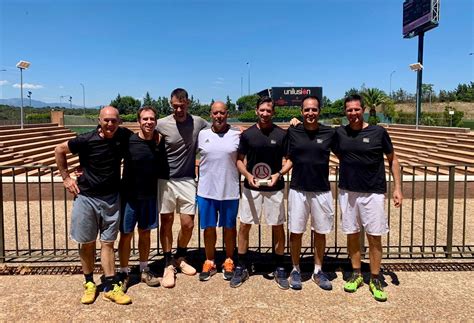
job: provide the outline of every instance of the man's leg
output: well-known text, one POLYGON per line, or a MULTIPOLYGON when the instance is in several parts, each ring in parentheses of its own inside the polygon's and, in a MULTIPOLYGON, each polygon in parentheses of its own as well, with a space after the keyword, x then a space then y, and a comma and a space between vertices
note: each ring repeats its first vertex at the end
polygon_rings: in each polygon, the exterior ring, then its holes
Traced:
POLYGON ((359 236, 360 238, 360 234, 358 231, 357 233, 349 234, 347 236, 347 242, 349 257, 350 257, 353 270, 360 273, 361 267, 361 260, 360 243, 359 236))
POLYGON ((278 224, 280 225, 273 225, 272 228, 273 233, 274 237, 274 243, 275 253, 282 256, 284 255, 285 241, 285 234, 283 224, 278 224))
POLYGON ((165 266, 171 265, 171 252, 172 248, 173 236, 172 228, 174 220, 174 213, 165 213, 160 215, 160 220, 161 224, 160 231, 160 240, 163 250, 165 257, 166 262, 165 266))
POLYGON ((119 254, 120 268, 128 271, 128 266, 131 248, 131 240, 133 236, 133 233, 121 233, 120 236, 119 244, 118 248, 119 254))
POLYGON ((290 249, 292 262, 294 270, 300 271, 299 267, 300 261, 301 248, 302 242, 302 238, 303 234, 291 233, 290 236, 290 249))
POLYGON ((215 257, 215 246, 217 238, 216 229, 215 227, 209 227, 204 230, 204 239, 205 249, 206 259, 209 260, 214 261, 215 257))
POLYGON ((295 233, 291 232, 290 237, 290 250, 293 268, 290 273, 289 284, 290 288, 297 290, 302 290, 301 273, 300 268, 299 263, 300 265, 300 259, 302 239, 303 234, 295 233))
MULTIPOLYGON (((139 259, 140 263, 148 263, 151 242, 150 239, 150 234, 151 230, 144 230, 139 228, 138 231, 139 240, 138 238, 139 259)), ((141 272, 144 268, 140 268, 141 272)))
POLYGON ((235 227, 233 228, 224 228, 224 240, 226 252, 226 258, 233 258, 236 244, 236 236, 237 232, 235 227))
POLYGON ((115 258, 113 246, 114 242, 109 242, 101 241, 101 263, 104 273, 105 277, 113 277, 115 273, 115 258))
POLYGON ((187 250, 187 246, 192 236, 192 232, 194 227, 194 214, 180 214, 181 226, 178 236, 177 243, 177 251, 175 255, 177 265, 181 270, 181 272, 187 275, 192 275, 196 274, 196 269, 190 265, 185 261, 187 250))
POLYGON ((320 234, 316 232, 314 232, 314 247, 315 245, 314 261, 315 265, 319 267, 319 270, 321 270, 323 264, 323 260, 326 244, 326 235, 324 234, 320 234))
POLYGON ((80 248, 79 253, 83 271, 84 275, 88 275, 93 273, 94 267, 94 261, 95 245, 95 241, 93 242, 82 244, 80 244, 80 248))
POLYGON ((379 276, 381 266, 382 252, 381 236, 375 236, 367 234, 369 245, 369 253, 370 263, 371 277, 369 286, 372 293, 374 297, 377 301, 387 301, 387 295, 382 286, 379 276))
POLYGON ((244 281, 248 279, 249 275, 247 267, 247 252, 249 244, 249 233, 251 228, 251 224, 247 224, 241 222, 238 234, 238 264, 230 281, 230 286, 234 288, 241 286, 244 281))

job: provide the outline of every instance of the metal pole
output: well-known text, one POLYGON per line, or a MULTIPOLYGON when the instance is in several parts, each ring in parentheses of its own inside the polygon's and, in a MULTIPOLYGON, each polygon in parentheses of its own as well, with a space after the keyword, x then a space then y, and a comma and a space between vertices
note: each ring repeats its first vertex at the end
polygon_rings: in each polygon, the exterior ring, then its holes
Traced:
POLYGON ((240 94, 242 98, 243 95, 243 76, 241 76, 241 91, 240 94))
POLYGON ((69 99, 70 105, 70 109, 72 109, 72 96, 70 96, 69 99))
MULTIPOLYGON (((416 104, 416 129, 418 129, 420 116, 421 112, 421 108, 422 88, 422 69, 417 70, 417 83, 416 104)), ((424 32, 423 32, 418 35, 418 64, 419 62, 422 66, 423 64, 423 50, 424 36, 424 32)))
POLYGON ((24 127, 23 112, 23 106, 24 108, 23 101, 23 85, 22 68, 20 68, 21 80, 21 85, 20 83, 21 91, 21 114, 20 119, 21 129, 25 128, 24 127))
POLYGON ((452 256, 453 230, 453 226, 454 222, 453 215, 454 217, 454 196, 455 174, 455 166, 450 165, 449 168, 448 198, 447 221, 447 227, 446 250, 446 254, 447 258, 451 258, 452 256))
POLYGON ((4 227, 4 222, 3 191, 3 179, 1 171, 0 174, 0 223, 0 263, 6 262, 5 261, 5 246, 4 227))
POLYGON ((83 94, 83 103, 84 117, 86 114, 85 99, 85 88, 83 84, 81 83, 79 84, 82 86, 83 94))
POLYGON ((396 72, 395 70, 391 72, 390 75, 390 88, 389 97, 392 98, 392 75, 396 72))
POLYGON ((250 95, 250 83, 251 85, 250 80, 250 62, 247 63, 248 67, 248 95, 250 95))

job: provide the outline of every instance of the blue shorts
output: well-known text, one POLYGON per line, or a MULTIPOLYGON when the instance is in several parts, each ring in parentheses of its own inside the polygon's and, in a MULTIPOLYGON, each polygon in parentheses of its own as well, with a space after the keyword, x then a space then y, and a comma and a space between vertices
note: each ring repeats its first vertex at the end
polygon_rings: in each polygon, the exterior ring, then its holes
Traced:
POLYGON ((150 199, 140 199, 136 200, 134 199, 127 201, 123 201, 121 216, 120 231, 122 233, 132 233, 138 222, 138 228, 142 230, 150 230, 154 229, 158 227, 158 214, 157 201, 155 197, 150 199))
POLYGON ((197 200, 199 212, 199 216, 200 224, 201 229, 205 229, 211 227, 216 227, 216 226, 228 228, 236 228, 236 220, 238 211, 239 199, 231 200, 225 200, 223 201, 197 196, 197 200))

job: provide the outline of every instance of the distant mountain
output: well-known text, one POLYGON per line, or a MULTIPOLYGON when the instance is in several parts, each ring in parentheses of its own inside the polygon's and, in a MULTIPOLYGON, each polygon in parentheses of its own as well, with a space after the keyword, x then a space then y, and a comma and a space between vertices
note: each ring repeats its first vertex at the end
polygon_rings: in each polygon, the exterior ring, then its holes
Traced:
MULTIPOLYGON (((52 107, 59 107, 70 108, 69 102, 68 101, 59 103, 48 103, 41 101, 32 99, 31 102, 32 107, 37 108, 41 108, 49 106, 52 107)), ((21 98, 11 98, 9 99, 0 99, 0 104, 13 106, 20 107, 21 105, 21 98)), ((23 102, 24 106, 24 107, 29 106, 30 102, 28 98, 24 98, 23 102)), ((84 108, 80 105, 78 105, 72 104, 72 108, 84 108)), ((88 108, 100 108, 97 106, 93 107, 85 107, 88 108)))

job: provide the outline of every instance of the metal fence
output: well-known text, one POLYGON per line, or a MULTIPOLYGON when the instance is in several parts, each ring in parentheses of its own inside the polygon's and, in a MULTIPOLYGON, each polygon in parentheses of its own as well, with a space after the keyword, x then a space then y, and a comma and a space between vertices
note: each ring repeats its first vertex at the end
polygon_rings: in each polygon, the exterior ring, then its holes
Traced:
MULTIPOLYGON (((383 239, 384 257, 392 259, 422 259, 431 260, 439 258, 474 258, 474 168, 474 164, 469 165, 433 165, 403 166, 403 183, 404 202, 402 207, 398 209, 393 207, 391 197, 392 185, 388 174, 388 192, 386 200, 386 211, 391 231, 383 239)), ((16 166, 12 167, 0 167, 0 262, 79 262, 78 245, 68 238, 73 198, 64 188, 55 168, 51 167, 39 167, 16 166)), ((340 228, 340 210, 337 198, 334 198, 335 211, 335 230, 327 236, 326 255, 337 258, 347 258, 346 238, 340 228)), ((270 227, 263 225, 251 228, 250 250, 265 253, 272 252, 272 232, 270 227)), ((197 216, 194 233, 189 245, 190 250, 202 251, 203 245, 202 232, 199 228, 199 216, 197 216)), ((152 248, 150 257, 155 260, 161 256, 158 229, 152 233, 152 248)), ((313 253, 313 237, 309 228, 303 238, 303 254, 313 253)), ((332 166, 330 178, 333 197, 338 195, 337 180, 338 166, 332 166)), ((137 240, 133 239, 132 260, 136 260, 138 255, 137 240)), ((361 247, 363 254, 367 256, 368 246, 365 239, 361 239, 361 247)), ((175 238, 179 229, 179 217, 176 217, 173 229, 175 238)), ((221 234, 217 244, 217 250, 222 250, 224 246, 221 234)), ((289 234, 287 229, 286 253, 289 254, 289 234)), ((288 193, 288 176, 284 195, 288 193)))

